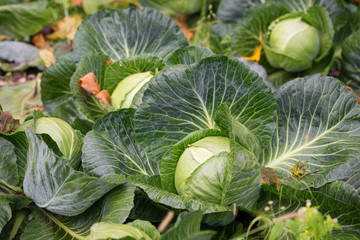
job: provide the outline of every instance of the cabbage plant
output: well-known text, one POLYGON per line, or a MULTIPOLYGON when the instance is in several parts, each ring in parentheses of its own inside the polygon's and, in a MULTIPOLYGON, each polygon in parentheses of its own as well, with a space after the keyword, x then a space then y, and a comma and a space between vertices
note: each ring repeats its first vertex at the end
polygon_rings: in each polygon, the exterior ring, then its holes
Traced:
POLYGON ((334 42, 336 32, 346 24, 345 18, 343 22, 338 21, 340 15, 347 14, 347 10, 339 4, 330 4, 314 1, 307 2, 303 1, 268 1, 265 3, 258 3, 249 8, 242 17, 235 28, 232 40, 232 46, 233 54, 244 57, 248 57, 252 55, 256 47, 262 47, 260 62, 266 68, 269 75, 269 79, 277 85, 295 77, 318 73, 327 74, 333 61, 335 49, 334 42))

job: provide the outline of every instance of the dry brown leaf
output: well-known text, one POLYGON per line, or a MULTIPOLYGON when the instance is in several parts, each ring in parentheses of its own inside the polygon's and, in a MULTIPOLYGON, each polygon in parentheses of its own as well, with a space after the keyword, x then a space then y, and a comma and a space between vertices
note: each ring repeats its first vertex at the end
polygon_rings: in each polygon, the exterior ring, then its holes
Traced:
POLYGON ((111 105, 111 99, 109 94, 107 90, 104 90, 100 91, 100 86, 98 81, 94 73, 90 72, 78 80, 79 85, 85 90, 93 95, 98 99, 104 104, 107 106, 111 105))
POLYGON ((12 113, 5 111, 0 111, 0 132, 13 132, 20 124, 18 119, 14 119, 12 115, 12 113))
POLYGON ((0 41, 10 38, 8 36, 4 35, 0 35, 0 41))
POLYGON ((102 90, 94 96, 107 106, 111 105, 111 99, 109 94, 107 90, 102 90))
POLYGON ((82 4, 83 0, 70 0, 71 7, 72 6, 80 6, 82 4))
POLYGON ((74 40, 74 38, 77 28, 80 24, 82 20, 81 16, 79 15, 73 15, 69 17, 65 17, 64 19, 58 21, 56 25, 55 31, 51 34, 46 36, 46 38, 50 40, 65 39, 74 40))
POLYGON ((262 167, 260 171, 261 173, 261 183, 264 184, 276 183, 276 188, 279 192, 281 186, 280 181, 281 180, 277 178, 276 173, 273 169, 269 168, 262 167))
POLYGON ((40 56, 45 66, 45 67, 49 67, 50 66, 56 62, 55 55, 54 57, 53 51, 52 51, 48 49, 40 49, 39 54, 40 52, 40 56))
POLYGON ((50 46, 48 42, 46 42, 45 37, 44 38, 43 34, 39 33, 40 34, 35 35, 32 40, 32 41, 35 46, 36 47, 40 49, 50 49, 48 50, 53 49, 50 46))
POLYGON ((110 59, 106 59, 106 63, 108 67, 110 65, 112 60, 109 58, 110 59))
POLYGON ((185 20, 185 15, 181 15, 180 14, 179 19, 173 19, 173 21, 179 25, 183 33, 188 41, 189 42, 191 41, 194 36, 194 35, 189 29, 187 24, 185 20))
POLYGON ((78 82, 81 87, 88 92, 94 95, 95 95, 100 92, 100 86, 96 77, 94 74, 94 73, 91 72, 87 74, 79 79, 78 82))

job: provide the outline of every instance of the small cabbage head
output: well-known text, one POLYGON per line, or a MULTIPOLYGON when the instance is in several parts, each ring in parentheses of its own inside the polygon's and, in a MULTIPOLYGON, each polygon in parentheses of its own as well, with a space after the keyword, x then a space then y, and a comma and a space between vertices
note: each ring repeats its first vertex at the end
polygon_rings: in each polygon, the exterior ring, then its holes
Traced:
POLYGON ((226 162, 227 161, 226 157, 218 154, 222 152, 230 152, 230 143, 229 138, 218 136, 209 136, 189 145, 181 155, 178 161, 175 173, 175 186, 178 194, 193 198, 195 197, 212 202, 219 202, 221 198, 221 180, 213 181, 215 179, 219 178, 223 179, 223 175, 218 173, 224 170, 220 168, 225 168, 226 162), (211 186, 215 181, 220 186, 211 186), (203 197, 207 194, 212 196, 203 197), (223 164, 222 160, 226 161, 223 164))
POLYGON ((313 62, 319 54, 321 45, 320 33, 316 28, 303 21, 301 17, 280 20, 279 19, 274 21, 269 28, 267 39, 264 45, 265 54, 270 64, 276 68, 282 68, 290 72, 299 72, 310 68, 313 62))
POLYGON ((117 86, 113 92, 111 96, 111 98, 112 106, 116 108, 117 109, 128 108, 133 107, 133 102, 136 96, 136 95, 140 90, 153 76, 150 72, 145 72, 143 73, 139 73, 133 74, 123 79, 117 86))

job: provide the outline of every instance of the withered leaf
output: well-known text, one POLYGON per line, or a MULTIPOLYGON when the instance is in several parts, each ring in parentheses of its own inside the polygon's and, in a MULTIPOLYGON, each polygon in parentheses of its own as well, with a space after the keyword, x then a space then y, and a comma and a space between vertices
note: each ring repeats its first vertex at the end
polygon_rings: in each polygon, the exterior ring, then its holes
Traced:
POLYGON ((98 81, 94 73, 91 72, 87 74, 79 79, 78 80, 79 85, 86 91, 94 96, 107 106, 111 105, 111 99, 109 94, 107 90, 101 90, 100 92, 100 86, 98 81))
POLYGON ((0 111, 0 132, 11 132, 15 130, 20 124, 18 119, 14 119, 11 113, 6 111, 0 111))
POLYGON ((281 180, 277 178, 276 173, 273 169, 264 167, 260 169, 261 175, 261 180, 262 184, 265 184, 276 183, 276 188, 279 192, 281 186, 280 182, 281 180))
POLYGON ((87 74, 79 79, 78 82, 81 87, 88 92, 94 95, 95 95, 100 92, 100 86, 96 77, 94 74, 94 73, 91 72, 87 74))

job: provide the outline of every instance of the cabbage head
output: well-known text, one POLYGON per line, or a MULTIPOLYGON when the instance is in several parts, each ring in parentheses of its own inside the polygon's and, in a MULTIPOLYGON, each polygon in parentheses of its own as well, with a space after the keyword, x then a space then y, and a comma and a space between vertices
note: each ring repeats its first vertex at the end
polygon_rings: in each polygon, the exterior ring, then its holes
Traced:
POLYGON ((307 70, 313 67, 313 65, 318 64, 329 53, 333 38, 333 28, 330 20, 326 27, 318 20, 320 19, 324 22, 326 22, 329 16, 325 9, 318 7, 313 7, 304 13, 297 13, 284 15, 274 20, 269 26, 263 41, 263 45, 266 57, 269 63, 272 67, 285 70, 289 72, 299 72, 307 70))
POLYGON ((284 68, 289 71, 300 71, 305 70, 311 66, 312 62, 320 52, 320 34, 317 29, 302 21, 301 16, 296 18, 283 20, 276 23, 271 31, 269 38, 269 47, 265 48, 266 55, 269 62, 274 68, 284 68), (287 64, 293 60, 297 60, 298 64, 287 64), (284 58, 278 58, 277 53, 283 54, 284 58))
MULTIPOLYGON (((197 173, 198 167, 201 172, 201 165, 208 161, 211 162, 212 157, 217 154, 221 152, 230 152, 230 142, 227 137, 215 136, 210 136, 202 139, 194 143, 189 145, 181 155, 176 167, 175 176, 175 186, 179 194, 187 195, 186 187, 186 183, 187 179, 191 180, 197 173)), ((208 174, 217 173, 211 171, 211 165, 207 164, 209 169, 208 174)))

